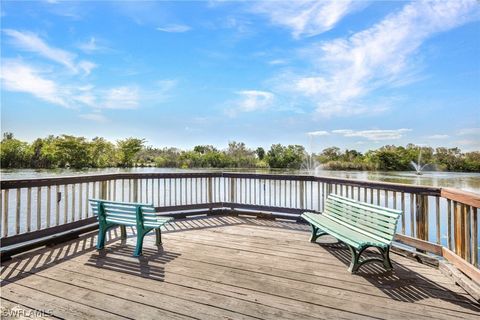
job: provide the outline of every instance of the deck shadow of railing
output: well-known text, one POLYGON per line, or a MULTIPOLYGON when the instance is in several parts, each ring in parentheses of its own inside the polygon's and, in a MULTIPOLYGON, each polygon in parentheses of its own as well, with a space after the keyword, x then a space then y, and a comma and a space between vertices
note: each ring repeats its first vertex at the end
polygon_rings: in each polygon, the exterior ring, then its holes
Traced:
MULTIPOLYGON (((96 232, 91 232, 71 241, 38 249, 19 255, 11 260, 6 262, 2 262, 0 273, 0 277, 2 281, 1 285, 4 286, 19 279, 24 278, 43 270, 73 259, 82 255, 96 250, 96 232)), ((168 224, 162 233, 168 233, 221 227, 241 224, 245 223, 245 219, 233 216, 201 216, 184 219, 180 219, 168 224)), ((161 270, 154 270, 148 265, 148 261, 157 258, 161 261, 168 258, 174 258, 172 253, 166 253, 161 249, 158 251, 149 247, 144 247, 144 256, 139 258, 135 263, 131 263, 130 267, 136 268, 136 274, 141 276, 150 274, 152 278, 159 280, 162 279, 161 270)), ((121 240, 119 228, 115 228, 108 231, 106 249, 107 255, 104 260, 104 267, 113 268, 116 264, 115 260, 108 256, 108 251, 114 250, 115 254, 123 254, 131 257, 133 253, 133 246, 123 243, 120 248, 117 242, 121 240)), ((128 228, 128 238, 135 238, 136 235, 135 228, 128 228)), ((91 263, 97 266, 97 262, 92 260, 91 263)), ((103 253, 100 251, 99 256, 103 253)))
MULTIPOLYGON (((398 263, 392 259, 394 269, 391 271, 386 271, 381 263, 372 263, 363 265, 355 276, 361 276, 393 300, 411 303, 419 302, 428 298, 438 299, 467 308, 473 311, 480 312, 480 305, 465 297, 425 277, 404 265, 398 263)), ((316 243, 347 266, 349 266, 351 259, 351 253, 347 246, 339 242, 319 242, 316 243)), ((365 257, 375 256, 377 254, 368 250, 365 257)))
POLYGON ((134 250, 134 246, 122 242, 110 246, 100 251, 96 254, 91 255, 85 265, 101 269, 113 271, 158 281, 163 281, 165 276, 165 271, 163 265, 173 260, 181 255, 179 253, 164 251, 162 247, 154 248, 144 247, 142 256, 136 258, 132 257, 132 253, 134 250))
MULTIPOLYGON (((20 255, 7 262, 2 262, 0 274, 2 281, 2 286, 6 285, 17 280, 25 278, 35 273, 73 259, 90 252, 96 250, 96 232, 91 232, 76 239, 63 243, 37 249, 20 255)), ((120 240, 120 229, 113 229, 108 232, 107 245, 120 240)))

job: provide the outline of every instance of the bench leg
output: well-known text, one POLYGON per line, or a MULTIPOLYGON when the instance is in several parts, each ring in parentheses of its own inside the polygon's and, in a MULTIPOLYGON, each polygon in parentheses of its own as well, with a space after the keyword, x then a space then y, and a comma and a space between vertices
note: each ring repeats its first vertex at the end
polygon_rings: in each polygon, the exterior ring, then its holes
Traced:
POLYGON ((156 244, 157 246, 161 246, 162 245, 161 232, 160 228, 156 228, 158 229, 155 229, 156 237, 156 244))
POLYGON ((144 238, 147 232, 146 232, 143 230, 138 230, 137 228, 137 239, 136 246, 133 257, 137 257, 142 255, 143 243, 144 238))
POLYGON ((311 223, 312 232, 310 240, 310 242, 314 242, 321 236, 327 234, 327 233, 322 231, 317 227, 312 224, 311 223))
POLYGON ((383 259, 383 263, 384 267, 388 270, 392 270, 393 269, 393 265, 392 264, 389 256, 390 246, 386 247, 388 248, 382 249, 379 248, 379 249, 382 255, 383 259))
POLYGON ((351 254, 351 262, 349 267, 348 270, 351 273, 356 273, 360 267, 359 260, 361 252, 360 253, 353 247, 349 245, 347 246, 349 247, 351 254))
POLYGON ((127 235, 126 226, 122 225, 120 227, 121 235, 121 239, 123 240, 127 239, 127 235))
POLYGON ((107 227, 105 224, 101 223, 99 225, 99 229, 97 243, 97 247, 96 245, 97 250, 100 250, 104 248, 105 244, 106 237, 107 227))
POLYGON ((375 257, 369 258, 363 259, 365 260, 360 261, 360 255, 369 247, 365 247, 358 251, 357 249, 349 245, 348 246, 352 255, 351 262, 348 271, 352 273, 356 273, 362 265, 372 262, 381 262, 384 266, 387 271, 393 270, 393 267, 389 257, 389 252, 390 246, 384 249, 382 248, 376 247, 380 252, 383 258, 381 259, 375 257))

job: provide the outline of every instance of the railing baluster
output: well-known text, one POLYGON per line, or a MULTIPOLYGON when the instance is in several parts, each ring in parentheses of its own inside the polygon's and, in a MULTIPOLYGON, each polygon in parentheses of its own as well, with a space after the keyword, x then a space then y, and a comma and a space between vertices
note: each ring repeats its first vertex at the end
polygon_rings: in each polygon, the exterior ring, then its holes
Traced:
POLYGON ((72 184, 72 195, 71 212, 71 220, 72 222, 75 221, 75 215, 76 211, 75 204, 76 201, 75 200, 76 196, 75 198, 76 192, 75 194, 76 184, 72 184))
POLYGON ((151 180, 151 204, 154 205, 154 180, 153 178, 149 180, 151 180))
POLYGON ((441 244, 441 234, 440 215, 440 199, 438 196, 434 199, 436 200, 435 202, 436 210, 435 208, 436 216, 436 240, 437 244, 441 244))
POLYGON ((85 216, 86 218, 89 217, 89 213, 90 207, 88 199, 89 199, 89 187, 90 183, 88 182, 87 182, 85 188, 86 188, 85 193, 85 216))
POLYGON ((47 228, 51 226, 51 186, 48 186, 47 189, 47 198, 46 215, 46 226, 47 228))
POLYGON ((15 219, 15 234, 19 234, 20 232, 20 218, 21 200, 21 189, 19 188, 17 188, 16 193, 16 200, 15 219))
POLYGON ((37 187, 37 211, 36 220, 37 228, 35 229, 40 230, 41 228, 41 189, 42 189, 41 187, 37 187))
POLYGON ((9 204, 9 189, 5 189, 4 194, 3 212, 2 221, 2 226, 3 228, 2 233, 3 237, 9 236, 8 235, 8 229, 9 204))
POLYGON ((32 196, 31 193, 32 191, 30 187, 27 190, 27 232, 30 232, 31 230, 31 217, 32 213, 31 206, 31 200, 32 196))
POLYGON ((414 208, 415 208, 414 204, 415 200, 415 194, 410 193, 410 221, 411 227, 410 234, 411 232, 411 237, 414 237, 415 233, 415 220, 416 222, 415 212, 414 208))
POLYGON ((83 217, 83 188, 84 184, 82 183, 80 183, 79 186, 79 214, 78 212, 80 221, 83 217))
POLYGON ((447 202, 447 245, 448 249, 451 249, 452 247, 452 237, 451 218, 452 204, 450 199, 448 199, 447 202))
POLYGON ((64 223, 67 223, 68 221, 68 193, 67 186, 65 183, 64 188, 64 219, 64 223))
POLYGON ((471 239, 471 211, 471 207, 467 205, 465 205, 464 215, 465 225, 465 241, 464 239, 465 245, 465 252, 466 260, 471 263, 472 262, 471 239))
POLYGON ((406 222, 405 215, 405 193, 403 192, 401 192, 401 207, 402 213, 401 217, 402 229, 402 234, 406 235, 405 220, 406 222))
POLYGON ((472 216, 473 222, 472 231, 472 244, 473 250, 472 248, 473 256, 473 265, 478 268, 479 264, 478 263, 479 250, 478 245, 478 208, 472 207, 472 216))

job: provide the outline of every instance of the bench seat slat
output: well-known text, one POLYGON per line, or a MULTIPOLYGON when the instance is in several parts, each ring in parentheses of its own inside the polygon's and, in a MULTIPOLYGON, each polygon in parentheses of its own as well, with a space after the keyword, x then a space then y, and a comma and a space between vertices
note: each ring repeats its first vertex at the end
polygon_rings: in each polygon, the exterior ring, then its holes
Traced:
POLYGON ((386 208, 383 208, 378 206, 372 205, 365 203, 359 203, 354 200, 342 197, 335 195, 332 194, 331 197, 337 201, 344 203, 350 206, 362 209, 363 208, 367 207, 373 212, 377 213, 381 215, 388 216, 396 219, 398 216, 403 211, 386 208), (382 210, 385 209, 387 210, 382 210))
POLYGON ((388 226, 396 223, 396 218, 384 215, 380 215, 376 213, 371 211, 369 207, 365 206, 361 208, 351 206, 348 204, 335 201, 330 201, 326 202, 326 206, 327 205, 344 209, 348 209, 349 212, 354 215, 358 215, 365 216, 372 220, 377 221, 381 224, 388 226))
POLYGON ((307 221, 319 226, 319 228, 338 239, 358 249, 366 245, 384 247, 388 245, 383 242, 363 234, 360 234, 349 228, 322 215, 308 212, 302 215, 307 221))
POLYGON ((395 221, 388 222, 381 220, 376 219, 374 216, 369 215, 366 213, 364 214, 355 210, 351 210, 351 208, 346 206, 336 206, 326 202, 325 207, 325 211, 329 211, 335 214, 344 215, 351 218, 354 221, 359 221, 368 225, 372 227, 378 227, 384 230, 389 232, 395 229, 395 221))
POLYGON ((365 226, 358 223, 352 225, 352 221, 347 218, 343 216, 337 216, 329 214, 324 216, 328 218, 346 226, 356 231, 367 235, 370 237, 375 238, 382 239, 385 241, 389 242, 392 238, 391 233, 381 232, 376 231, 375 229, 369 228, 365 226))
POLYGON ((333 217, 341 220, 348 224, 353 225, 360 229, 372 234, 377 235, 384 237, 385 235, 388 239, 395 231, 395 225, 390 228, 386 228, 382 226, 377 225, 373 222, 367 221, 362 217, 358 217, 350 215, 347 211, 341 211, 335 208, 329 208, 325 210, 324 215, 333 217))

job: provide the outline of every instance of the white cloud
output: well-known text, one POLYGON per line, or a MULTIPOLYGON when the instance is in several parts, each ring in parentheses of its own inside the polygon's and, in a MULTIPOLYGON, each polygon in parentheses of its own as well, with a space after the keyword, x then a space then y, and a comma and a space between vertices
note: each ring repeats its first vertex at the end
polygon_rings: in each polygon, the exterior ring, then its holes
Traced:
POLYGON ((274 95, 270 92, 254 90, 245 90, 237 92, 242 98, 238 105, 238 106, 241 111, 248 112, 267 109, 273 103, 274 95))
POLYGON ((226 110, 225 111, 228 116, 232 117, 236 116, 239 112, 251 112, 265 110, 271 107, 276 96, 271 92, 255 90, 244 90, 236 92, 240 97, 236 100, 228 104, 234 105, 226 110))
POLYGON ((107 122, 107 118, 103 115, 100 113, 88 113, 86 114, 80 114, 79 117, 84 119, 96 122, 98 122, 102 123, 107 122))
POLYGON ((22 92, 31 94, 38 98, 60 106, 66 107, 70 106, 68 104, 62 95, 62 91, 54 81, 42 77, 39 71, 30 66, 18 61, 7 61, 2 64, 2 72, 0 73, 0 77, 2 81, 2 89, 10 91, 22 92))
POLYGON ((94 63, 89 61, 85 61, 83 60, 78 63, 78 68, 83 71, 85 75, 89 75, 93 69, 97 67, 98 66, 94 63))
POLYGON ((191 27, 188 26, 183 24, 169 24, 171 25, 166 25, 162 27, 158 27, 157 30, 159 31, 171 33, 181 33, 186 32, 191 30, 191 27))
POLYGON ((314 36, 332 29, 342 18, 348 14, 365 6, 366 2, 350 1, 344 1, 266 1, 257 3, 251 7, 251 11, 255 13, 267 16, 273 24, 279 25, 287 28, 291 30, 292 34, 295 38, 314 36))
POLYGON ((287 64, 287 61, 283 59, 275 59, 268 62, 271 65, 283 65, 287 64))
POLYGON ((50 46, 38 36, 36 34, 29 32, 22 32, 11 29, 5 29, 4 32, 12 39, 14 44, 23 50, 37 53, 37 54, 60 64, 66 67, 73 72, 76 73, 83 71, 88 74, 97 66, 93 63, 88 61, 80 61, 77 65, 76 59, 76 55, 68 51, 50 46))
POLYGON ((449 138, 449 135, 443 134, 436 134, 428 136, 427 135, 427 139, 432 139, 436 140, 449 138))
POLYGON ((457 135, 463 136, 470 135, 480 135, 480 128, 464 128, 466 129, 462 129, 457 132, 457 135))
POLYGON ((139 107, 139 103, 140 97, 138 88, 134 86, 123 86, 110 89, 105 93, 105 99, 101 106, 102 108, 111 109, 136 109, 139 107))
POLYGON ((476 19, 480 18, 480 6, 474 1, 446 1, 430 2, 420 1, 407 4, 399 11, 390 15, 375 25, 365 30, 355 33, 347 38, 342 38, 321 42, 301 50, 301 58, 311 64, 307 72, 285 74, 280 76, 277 82, 283 84, 282 90, 286 90, 293 94, 298 94, 316 105, 317 112, 322 116, 351 115, 371 112, 371 103, 366 101, 375 90, 400 86, 418 80, 418 66, 415 60, 418 50, 426 40, 437 33, 446 31, 476 19))
POLYGON ((343 135, 345 137, 359 137, 364 138, 368 140, 374 141, 387 140, 395 140, 399 139, 403 137, 405 133, 412 131, 413 130, 409 129, 401 128, 403 129, 385 130, 355 130, 347 129, 337 130, 333 130, 332 133, 337 134, 343 135))
POLYGON ((311 132, 307 132, 307 135, 312 136, 326 136, 331 134, 327 131, 313 131, 311 132))
POLYGON ((96 39, 93 37, 91 37, 88 41, 81 43, 78 46, 81 50, 87 53, 92 53, 98 50, 98 45, 97 47, 96 39))

